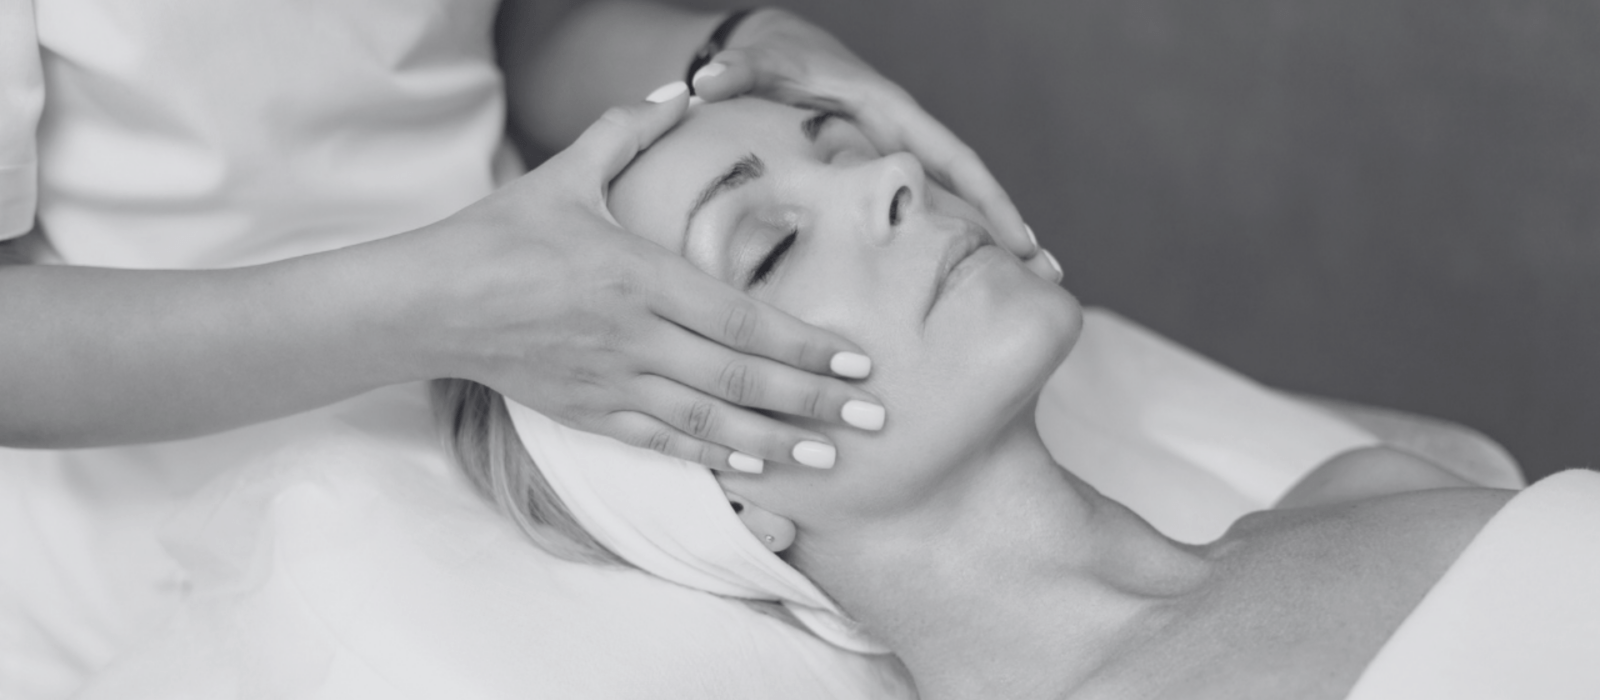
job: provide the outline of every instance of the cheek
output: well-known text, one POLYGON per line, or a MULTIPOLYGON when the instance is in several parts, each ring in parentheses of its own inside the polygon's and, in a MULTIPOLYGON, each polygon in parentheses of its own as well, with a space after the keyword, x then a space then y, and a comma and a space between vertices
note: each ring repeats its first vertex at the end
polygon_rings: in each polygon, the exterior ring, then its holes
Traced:
POLYGON ((820 245, 791 256, 778 283, 758 293, 758 297, 810 324, 838 333, 861 347, 873 357, 875 368, 909 361, 920 346, 920 282, 913 279, 901 279, 919 271, 879 252, 838 244, 820 245))
MULTIPOLYGON (((1065 357, 1081 328, 1081 313, 1075 299, 1058 287, 1039 281, 1018 294, 1005 294, 960 316, 963 321, 929 328, 925 338, 859 322, 860 316, 838 317, 830 325, 874 353, 874 375, 861 385, 883 400, 890 414, 885 430, 875 433, 805 422, 807 427, 827 434, 840 449, 840 465, 827 473, 798 468, 775 468, 750 487, 757 502, 804 525, 882 516, 919 507, 1002 434, 1032 402, 1040 387, 1065 357)), ((820 307, 800 316, 814 322, 826 322, 820 307)))
POLYGON ((836 332, 860 346, 874 360, 873 376, 856 384, 882 401, 889 414, 889 425, 879 433, 785 417, 786 421, 826 435, 840 450, 840 463, 832 470, 820 471, 797 467, 769 467, 764 475, 752 478, 729 475, 742 493, 769 510, 786 515, 801 524, 848 522, 910 506, 925 498, 915 488, 924 474, 952 458, 951 440, 928 441, 926 434, 933 426, 948 425, 950 408, 926 401, 947 379, 919 335, 915 315, 902 309, 895 287, 875 279, 866 261, 842 261, 809 269, 798 266, 763 299, 805 322, 836 332))
POLYGON ((922 291, 908 280, 886 279, 896 268, 875 268, 869 256, 857 255, 825 260, 796 260, 785 276, 761 295, 768 302, 806 322, 834 331, 863 347, 874 359, 873 375, 860 385, 883 401, 889 413, 885 430, 875 433, 793 419, 788 420, 827 435, 840 449, 840 464, 831 471, 819 471, 796 467, 771 467, 757 478, 736 477, 740 490, 764 507, 806 523, 841 522, 914 508, 996 438, 1033 397, 1073 344, 1082 319, 1075 300, 1060 288, 1037 279, 1018 264, 1016 270, 967 289, 924 328, 921 323, 922 291))

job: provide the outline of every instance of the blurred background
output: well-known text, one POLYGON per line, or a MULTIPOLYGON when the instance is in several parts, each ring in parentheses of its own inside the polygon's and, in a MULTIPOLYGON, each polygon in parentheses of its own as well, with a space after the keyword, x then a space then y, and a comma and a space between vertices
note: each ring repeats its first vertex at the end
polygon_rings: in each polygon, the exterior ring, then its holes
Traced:
MULTIPOLYGON (((781 0, 776 2, 827 28, 919 100, 982 155, 1066 271, 1065 284, 1086 303, 1108 307, 1262 381, 1278 387, 1436 416, 1477 428, 1509 448, 1532 479, 1567 467, 1600 467, 1600 2, 1541 0, 1062 0, 781 0)), ((722 10, 728 3, 691 0, 685 5, 722 10)))

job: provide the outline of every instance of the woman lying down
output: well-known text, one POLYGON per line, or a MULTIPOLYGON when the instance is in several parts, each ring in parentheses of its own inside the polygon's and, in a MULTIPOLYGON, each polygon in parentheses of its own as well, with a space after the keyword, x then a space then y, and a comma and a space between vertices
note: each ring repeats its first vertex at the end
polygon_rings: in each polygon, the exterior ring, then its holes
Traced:
MULTIPOLYGON (((909 154, 878 154, 849 120, 744 98, 697 108, 613 182, 608 206, 623 226, 683 255, 703 270, 805 320, 853 337, 878 360, 868 388, 888 403, 893 420, 878 433, 807 424, 839 446, 838 467, 825 471, 773 467, 761 476, 720 473, 567 429, 480 387, 452 380, 434 395, 454 427, 457 456, 476 484, 548 549, 595 561, 622 560, 675 582, 724 595, 774 602, 823 639, 857 652, 897 654, 924 698, 1343 698, 1361 683, 1405 682, 1363 677, 1385 646, 1428 637, 1396 634, 1415 612, 1467 625, 1471 616, 1425 597, 1472 589, 1473 581, 1439 585, 1480 534, 1517 532, 1520 520, 1547 518, 1575 497, 1579 512, 1600 513, 1600 474, 1566 474, 1524 494, 1475 488, 1420 459, 1383 451, 1357 453, 1325 465, 1289 494, 1282 509, 1242 517, 1220 540, 1196 547, 1170 541, 1125 507, 1097 493, 1047 452, 1032 420, 1040 386, 1075 345, 1081 313, 1072 295, 1032 274, 991 242, 980 214, 937 184, 909 154)), ((1555 572, 1600 576, 1600 559, 1591 544, 1560 555, 1555 572)), ((1597 602, 1566 600, 1565 618, 1596 634, 1597 602)), ((1555 688, 1590 694, 1600 689, 1557 679, 1555 688)), ((1508 534, 1511 551, 1530 548, 1508 534)))

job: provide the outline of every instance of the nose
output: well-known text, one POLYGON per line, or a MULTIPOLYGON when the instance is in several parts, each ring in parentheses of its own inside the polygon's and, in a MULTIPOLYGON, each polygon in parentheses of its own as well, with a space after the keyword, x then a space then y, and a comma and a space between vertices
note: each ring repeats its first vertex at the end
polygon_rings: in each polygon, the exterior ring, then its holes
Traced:
POLYGON ((926 175, 919 160, 908 153, 896 153, 879 158, 868 165, 870 194, 866 203, 867 232, 875 244, 886 245, 894 240, 903 229, 906 222, 923 211, 927 200, 926 175))

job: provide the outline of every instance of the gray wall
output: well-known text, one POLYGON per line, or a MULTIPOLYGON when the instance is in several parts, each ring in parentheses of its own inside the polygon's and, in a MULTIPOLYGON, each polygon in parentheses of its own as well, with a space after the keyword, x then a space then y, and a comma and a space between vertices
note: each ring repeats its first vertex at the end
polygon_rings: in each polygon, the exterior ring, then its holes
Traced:
POLYGON ((978 149, 1067 271, 1066 285, 1088 303, 1110 307, 1266 382, 1287 388, 1426 413, 1477 427, 1508 446, 1533 478, 1570 466, 1600 466, 1600 2, 1452 0, 1082 0, 1067 2, 924 0, 796 0, 782 3, 832 30, 978 149))

